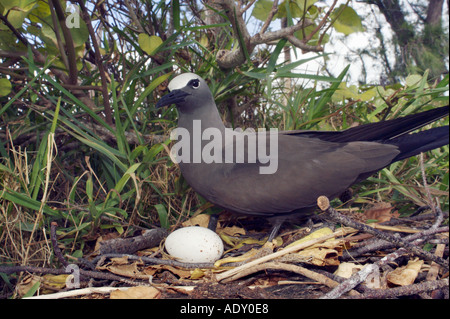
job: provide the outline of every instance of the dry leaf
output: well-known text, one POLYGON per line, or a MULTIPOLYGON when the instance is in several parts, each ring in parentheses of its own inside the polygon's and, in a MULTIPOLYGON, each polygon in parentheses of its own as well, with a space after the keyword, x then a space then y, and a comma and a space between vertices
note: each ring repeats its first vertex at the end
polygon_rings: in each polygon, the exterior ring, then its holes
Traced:
POLYGON ((229 236, 244 235, 245 235, 245 230, 242 228, 237 226, 233 226, 231 227, 227 227, 219 229, 218 232, 220 234, 224 234, 229 236))
POLYGON ((354 274, 359 271, 363 268, 363 266, 352 263, 346 262, 342 263, 341 263, 338 268, 335 272, 334 274, 343 278, 349 278, 354 274))
POLYGON ((202 270, 198 268, 194 269, 191 273, 191 275, 190 279, 195 280, 202 278, 205 274, 206 273, 202 270))
POLYGON ((382 202, 378 202, 373 205, 370 209, 368 209, 365 213, 366 218, 372 220, 376 220, 381 223, 381 222, 385 222, 390 220, 393 217, 398 217, 398 213, 396 210, 393 214, 391 212, 393 208, 390 203, 382 202))
POLYGON ((240 256, 228 257, 221 259, 217 260, 214 265, 214 267, 219 267, 225 264, 235 262, 241 262, 253 257, 258 253, 259 249, 253 248, 252 249, 241 255, 240 256))
POLYGON ((126 256, 118 258, 112 258, 110 262, 104 265, 96 268, 102 270, 106 270, 117 275, 123 276, 131 278, 148 278, 148 274, 140 270, 140 267, 144 265, 142 261, 138 260, 136 261, 130 262, 126 256))
POLYGON ((333 232, 330 228, 326 227, 319 229, 308 235, 292 243, 285 247, 286 248, 314 239, 322 237, 333 233, 333 232))
POLYGON ((388 284, 400 286, 408 285, 413 284, 423 264, 423 260, 417 258, 413 260, 410 260, 406 266, 399 267, 394 270, 387 275, 387 280, 388 284))
POLYGON ((294 254, 299 256, 304 259, 306 258, 308 260, 307 263, 318 266, 335 266, 340 264, 338 258, 339 254, 336 250, 327 248, 318 247, 316 248, 302 250, 294 254))
POLYGON ((138 286, 136 287, 132 287, 126 290, 116 290, 112 291, 110 295, 110 299, 159 299, 161 295, 161 292, 157 289, 153 287, 142 286, 138 286))
POLYGON ((209 223, 210 217, 210 215, 204 214, 200 214, 196 216, 189 219, 182 223, 183 227, 196 226, 204 227, 207 228, 209 223))
POLYGON ((26 275, 22 280, 17 286, 16 288, 19 296, 24 296, 37 282, 42 281, 42 277, 33 275, 26 275))
POLYGON ((151 275, 153 276, 157 271, 162 270, 166 270, 178 276, 183 279, 190 278, 191 276, 192 270, 186 269, 182 269, 178 268, 168 265, 151 265, 146 267, 143 271, 146 275, 151 275))
POLYGON ((62 289, 66 287, 66 281, 68 276, 71 276, 68 274, 63 274, 57 275, 47 274, 42 277, 43 281, 42 280, 43 287, 50 289, 51 289, 52 292, 61 290, 62 289))

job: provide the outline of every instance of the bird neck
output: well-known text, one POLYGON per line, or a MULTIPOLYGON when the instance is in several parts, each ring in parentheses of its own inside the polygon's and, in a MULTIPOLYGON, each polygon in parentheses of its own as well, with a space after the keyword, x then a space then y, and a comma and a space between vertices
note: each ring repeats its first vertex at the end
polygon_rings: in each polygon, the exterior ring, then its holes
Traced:
POLYGON ((187 129, 188 131, 192 132, 195 125, 201 124, 201 129, 202 131, 208 128, 216 128, 223 132, 225 131, 225 127, 220 116, 215 103, 205 103, 202 105, 194 108, 188 111, 179 110, 178 127, 182 127, 187 129))

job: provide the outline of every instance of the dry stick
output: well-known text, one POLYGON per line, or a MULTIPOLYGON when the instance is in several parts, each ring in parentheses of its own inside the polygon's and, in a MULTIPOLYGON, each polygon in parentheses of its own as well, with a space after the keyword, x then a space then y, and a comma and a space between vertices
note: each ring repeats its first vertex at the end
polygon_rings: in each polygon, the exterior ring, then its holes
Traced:
MULTIPOLYGON (((437 277, 439 272, 440 266, 434 262, 432 262, 426 278, 427 281, 431 281, 436 280, 437 277)), ((445 244, 438 244, 435 251, 435 255, 442 257, 444 255, 444 251, 446 246, 445 244)))
MULTIPOLYGON (((418 237, 412 244, 402 241, 400 242, 403 247, 386 256, 374 264, 366 265, 363 269, 346 280, 325 295, 320 298, 323 299, 335 299, 340 297, 345 293, 349 291, 364 281, 365 281, 368 276, 386 264, 394 261, 403 254, 411 247, 415 248, 414 243, 422 242, 422 238, 418 237)), ((330 206, 328 198, 322 196, 318 198, 318 204, 319 208, 326 212, 331 218, 340 222, 343 222, 338 213, 330 206)), ((441 223, 443 214, 439 214, 436 222, 431 229, 428 229, 420 234, 429 233, 432 231, 436 231, 437 225, 441 223)), ((346 219, 344 224, 350 225, 361 230, 361 225, 351 220, 346 219)), ((370 232, 376 236, 379 236, 378 231, 374 232, 371 232, 369 227, 362 225, 362 231, 370 232)), ((419 236, 419 234, 415 234, 408 237, 419 236)), ((382 234, 383 238, 387 234, 382 234)), ((396 242, 399 240, 396 238, 396 242)))
MULTIPOLYGON (((379 251, 395 247, 395 244, 384 240, 378 239, 365 244, 359 248, 351 251, 347 251, 346 255, 342 256, 342 260, 346 261, 347 260, 352 260, 359 256, 375 251, 379 251)), ((423 238, 439 233, 449 233, 449 227, 445 226, 435 229, 431 228, 419 233, 405 237, 403 240, 410 242, 415 240, 419 238, 423 238)))
POLYGON ((380 260, 375 263, 366 265, 364 268, 349 278, 345 280, 338 286, 320 298, 323 299, 336 299, 340 297, 347 292, 366 280, 368 276, 375 272, 381 267, 388 264, 393 262, 408 251, 404 248, 401 248, 387 255, 380 260))
MULTIPOLYGON (((70 274, 74 273, 70 270, 39 267, 29 266, 0 266, 0 273, 4 273, 8 274, 22 272, 36 273, 45 274, 53 274, 57 275, 64 274, 70 274)), ((135 281, 116 275, 110 273, 106 273, 95 271, 91 271, 80 269, 80 275, 90 278, 101 279, 105 280, 118 281, 133 285, 150 285, 142 281, 135 281)))
MULTIPOLYGON (((432 262, 430 268, 426 277, 426 281, 429 282, 437 281, 436 280, 438 276, 440 268, 440 266, 434 262, 432 262)), ((444 244, 438 244, 436 247, 435 251, 435 255, 442 257, 444 254, 445 249, 446 245, 444 244)), ((429 299, 433 297, 431 297, 423 291, 420 295, 422 299, 429 299)))
POLYGON ((440 280, 432 281, 428 281, 416 284, 409 285, 397 287, 389 289, 369 289, 365 292, 357 296, 352 296, 352 298, 364 299, 375 298, 383 299, 388 298, 395 298, 395 297, 412 295, 435 290, 449 287, 449 282, 448 278, 440 280))
POLYGON ((295 252, 315 244, 323 242, 331 238, 344 236, 355 231, 354 229, 348 228, 342 228, 331 234, 318 238, 310 240, 276 252, 262 257, 249 262, 249 263, 243 265, 227 271, 216 276, 217 281, 221 281, 225 279, 233 276, 250 268, 274 259, 285 255, 291 253, 295 252))
POLYGON ((266 31, 272 21, 272 20, 274 16, 278 11, 278 0, 275 0, 266 20, 263 25, 259 33, 261 36, 266 31))
POLYGON ((127 290, 132 287, 88 287, 90 288, 85 288, 72 290, 68 291, 63 291, 55 293, 29 297, 22 299, 52 299, 73 298, 79 296, 87 295, 92 294, 108 294, 113 291, 120 290, 127 290))
POLYGON ((108 258, 121 258, 126 257, 130 260, 136 260, 145 263, 161 265, 166 265, 184 268, 214 268, 214 263, 187 263, 169 259, 163 259, 152 257, 138 256, 136 255, 124 254, 106 253, 108 254, 101 255, 95 258, 89 263, 93 264, 97 264, 100 260, 108 258))
MULTIPOLYGON (((283 263, 277 262, 269 262, 263 264, 257 265, 247 269, 227 279, 223 280, 223 284, 232 281, 233 281, 259 271, 271 269, 272 270, 281 270, 293 272, 314 280, 331 288, 338 287, 339 283, 322 274, 318 273, 297 265, 283 263)), ((350 295, 355 296, 359 295, 358 291, 351 290, 349 293, 350 295)))
POLYGON ((99 250, 100 254, 116 253, 131 254, 146 248, 158 246, 163 238, 167 236, 167 230, 160 228, 146 230, 142 235, 128 238, 117 238, 101 242, 99 250))
POLYGON ((55 255, 64 267, 67 267, 69 264, 65 258, 64 257, 57 243, 56 229, 57 223, 55 222, 51 222, 51 240, 53 247, 53 248, 55 255))
MULTIPOLYGON (((442 258, 436 256, 423 250, 412 244, 402 239, 383 232, 377 230, 372 227, 366 225, 355 221, 344 216, 340 214, 330 206, 328 198, 324 196, 320 196, 317 201, 319 208, 327 214, 331 219, 335 221, 343 224, 347 226, 352 227, 359 230, 363 232, 369 233, 380 238, 393 243, 398 246, 403 247, 415 254, 421 258, 427 260, 431 260, 448 269, 449 266, 447 261, 442 258)), ((416 235, 423 236, 423 232, 415 234, 416 235)), ((411 235, 412 238, 415 235, 411 235)))
MULTIPOLYGON (((440 209, 436 209, 437 216, 434 214, 428 214, 434 216, 436 220, 430 228, 415 234, 410 235, 403 238, 404 241, 410 242, 420 238, 424 238, 438 233, 444 233, 449 231, 447 226, 439 227, 442 223, 444 219, 444 214, 440 209)), ((367 244, 358 249, 347 252, 349 254, 342 257, 343 260, 353 259, 361 255, 377 250, 389 249, 396 246, 394 243, 380 239, 378 241, 374 241, 367 244)))

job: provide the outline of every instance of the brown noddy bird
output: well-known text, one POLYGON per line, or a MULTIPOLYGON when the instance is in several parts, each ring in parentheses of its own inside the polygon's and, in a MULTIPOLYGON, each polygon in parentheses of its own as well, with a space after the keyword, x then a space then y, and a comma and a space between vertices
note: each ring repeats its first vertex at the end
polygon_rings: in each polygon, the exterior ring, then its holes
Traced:
POLYGON ((444 145, 449 144, 449 129, 447 125, 415 133, 411 132, 448 115, 449 105, 442 107, 392 120, 377 122, 354 127, 343 131, 324 131, 238 132, 224 127, 211 92, 204 80, 196 74, 185 73, 173 78, 168 87, 170 92, 158 101, 157 108, 175 103, 179 115, 176 133, 178 141, 171 150, 185 179, 192 188, 210 202, 231 212, 268 218, 275 225, 268 239, 273 239, 284 221, 293 217, 309 214, 316 208, 316 201, 319 196, 324 195, 331 199, 338 196, 354 184, 363 180, 392 163, 444 145))

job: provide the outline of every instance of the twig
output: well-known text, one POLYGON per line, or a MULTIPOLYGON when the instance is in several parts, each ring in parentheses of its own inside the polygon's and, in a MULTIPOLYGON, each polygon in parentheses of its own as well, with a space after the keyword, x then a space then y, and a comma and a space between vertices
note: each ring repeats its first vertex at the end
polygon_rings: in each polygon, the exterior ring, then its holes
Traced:
POLYGON ((288 35, 287 38, 288 39, 290 43, 303 50, 304 51, 315 52, 319 52, 323 51, 323 47, 320 45, 312 46, 305 43, 297 38, 293 35, 288 35))
MULTIPOLYGON (((348 253, 341 258, 345 260, 353 259, 361 255, 366 254, 370 252, 378 250, 389 249, 396 246, 392 243, 381 239, 377 239, 370 242, 357 249, 347 252, 348 253)), ((439 233, 448 233, 449 227, 447 226, 434 229, 431 228, 416 234, 408 236, 402 239, 409 242, 418 239, 416 238, 421 238, 425 240, 428 236, 433 235, 439 233)))
POLYGON ((270 24, 274 16, 278 11, 278 0, 275 0, 266 20, 263 25, 259 33, 261 36, 266 31, 270 24))
MULTIPOLYGON (((229 0, 216 1, 223 9, 232 25, 236 37, 242 38, 243 43, 239 45, 245 45, 245 48, 240 48, 237 50, 220 50, 217 60, 219 66, 224 69, 230 69, 245 62, 246 58, 245 51, 251 54, 256 46, 260 44, 268 43, 293 35, 295 32, 314 24, 310 19, 305 19, 293 26, 282 28, 273 32, 265 32, 274 16, 277 8, 273 7, 260 32, 257 33, 253 36, 251 36, 247 28, 247 26, 242 16, 242 11, 236 7, 235 1, 229 0)), ((315 51, 320 51, 320 48, 305 45, 302 47, 306 50, 312 49, 315 51)))
MULTIPOLYGON (((297 265, 283 263, 277 262, 269 262, 263 264, 257 265, 240 272, 237 274, 222 281, 225 283, 250 275, 250 274, 269 269, 274 270, 280 270, 293 272, 314 280, 320 283, 332 288, 336 287, 340 284, 333 280, 322 274, 318 273, 297 265)), ((355 291, 351 291, 350 294, 354 296, 359 295, 359 293, 355 291)))
POLYGON ((378 270, 378 264, 369 264, 348 279, 344 281, 319 299, 336 299, 340 297, 344 294, 350 291, 358 285, 366 280, 369 275, 378 270))
POLYGON ((257 0, 252 0, 246 5, 247 6, 241 9, 239 14, 242 15, 243 15, 243 13, 249 9, 256 1, 257 0))
POLYGON ((342 228, 337 231, 331 234, 304 242, 298 244, 273 253, 251 261, 248 263, 243 265, 227 271, 216 276, 217 281, 221 281, 225 279, 233 276, 247 269, 266 262, 293 252, 295 252, 318 243, 323 242, 331 238, 344 236, 350 233, 354 232, 354 229, 346 228, 342 228))
POLYGON ((98 68, 101 80, 102 88, 104 109, 105 119, 108 124, 113 124, 112 113, 111 106, 110 106, 106 75, 106 74, 101 57, 100 53, 100 49, 96 38, 96 34, 92 26, 91 20, 88 13, 86 6, 82 0, 76 0, 80 6, 81 10, 81 15, 88 29, 92 42, 94 49, 94 53, 96 64, 98 68))
MULTIPOLYGON (((448 261, 429 253, 406 241, 402 239, 383 232, 377 230, 372 227, 366 225, 355 221, 345 216, 340 214, 330 206, 328 198, 324 196, 320 196, 318 199, 318 204, 319 208, 327 214, 331 219, 335 221, 343 224, 347 226, 352 227, 361 231, 366 232, 372 234, 377 237, 390 242, 400 247, 404 247, 418 256, 424 259, 433 261, 448 269, 448 261)), ((422 237, 425 232, 421 232, 410 236, 422 234, 422 237)), ((443 220, 440 217, 439 220, 443 220)), ((435 229, 432 230, 434 233, 435 229)))
POLYGON ((64 267, 67 267, 69 264, 62 254, 61 250, 58 245, 57 241, 56 230, 57 222, 51 222, 51 240, 53 247, 53 248, 55 255, 64 267))
MULTIPOLYGON (((0 273, 4 273, 8 274, 22 272, 36 273, 45 274, 53 274, 57 275, 64 274, 72 274, 74 270, 66 269, 57 269, 40 267, 28 266, 0 266, 0 273)), ((140 281, 135 281, 116 275, 109 273, 79 269, 80 275, 89 278, 91 278, 107 280, 123 282, 132 285, 148 285, 148 283, 140 281)))
POLYGON ((433 203, 433 198, 432 198, 430 190, 427 183, 425 170, 424 163, 424 156, 423 151, 420 155, 419 160, 422 178, 423 184, 424 189, 425 189, 427 201, 428 201, 428 205, 436 216, 437 213, 436 212, 436 209, 433 203))
MULTIPOLYGON (((325 15, 314 30, 307 36, 303 39, 303 43, 305 43, 305 44, 312 39, 312 38, 323 26, 326 22, 329 15, 330 15, 334 8, 337 2, 337 0, 334 0, 333 3, 325 15)), ((317 42, 320 44, 321 42, 322 41, 317 42)))
POLYGON ((358 285, 366 280, 368 276, 375 272, 379 271, 379 268, 393 262, 408 251, 404 248, 401 248, 387 255, 375 263, 366 265, 365 267, 358 272, 342 282, 339 286, 336 287, 325 295, 320 298, 323 299, 336 299, 340 297, 345 293, 356 287, 358 285))
POLYGON ((162 239, 167 235, 167 230, 160 228, 145 231, 142 235, 129 238, 118 238, 101 242, 99 250, 100 254, 116 253, 131 254, 137 251, 151 247, 158 246, 162 239))
POLYGON ((214 268, 214 263, 190 263, 180 262, 175 260, 155 258, 156 257, 149 257, 126 254, 107 253, 107 254, 101 255, 95 258, 90 263, 95 264, 102 259, 111 258, 121 258, 126 257, 130 260, 137 260, 141 261, 145 263, 161 265, 167 265, 190 269, 195 268, 214 268))
POLYGON ((421 283, 403 286, 387 289, 367 289, 364 293, 357 296, 352 296, 352 298, 362 299, 389 298, 393 298, 401 296, 408 296, 435 290, 438 289, 449 288, 449 282, 448 278, 440 280, 432 281, 426 281, 421 283))
POLYGON ((84 295, 95 294, 93 293, 102 294, 108 294, 116 290, 126 290, 132 287, 90 287, 88 288, 76 289, 68 291, 64 291, 55 293, 29 297, 22 299, 54 299, 71 298, 84 295))
MULTIPOLYGON (((360 271, 352 276, 321 298, 324 299, 334 299, 338 298, 364 281, 372 273, 379 270, 379 268, 395 260, 403 254, 408 252, 407 250, 412 251, 416 254, 425 259, 432 260, 437 258, 429 258, 428 254, 413 245, 423 241, 423 235, 429 236, 428 235, 431 231, 435 232, 439 223, 443 222, 442 213, 441 211, 433 227, 422 232, 411 235, 410 234, 409 239, 414 241, 411 243, 383 233, 380 236, 379 232, 372 228, 354 221, 347 218, 343 218, 330 206, 328 198, 322 196, 318 198, 318 204, 319 208, 326 212, 332 219, 365 232, 368 232, 376 236, 389 241, 401 247, 401 248, 385 256, 385 257, 373 264, 367 265, 360 271)), ((437 257, 440 261, 440 265, 448 263, 441 258, 437 257)))

